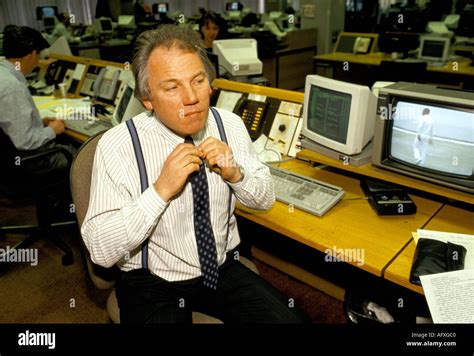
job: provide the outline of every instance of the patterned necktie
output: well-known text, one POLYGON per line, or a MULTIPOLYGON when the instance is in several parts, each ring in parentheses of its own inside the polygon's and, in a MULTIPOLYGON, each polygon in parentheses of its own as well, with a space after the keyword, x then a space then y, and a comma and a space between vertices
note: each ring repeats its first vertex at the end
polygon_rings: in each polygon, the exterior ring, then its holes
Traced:
MULTIPOLYGON (((193 203, 194 225, 198 252, 201 268, 204 286, 208 287, 215 290, 217 286, 218 274, 217 254, 215 241, 210 219, 209 200, 209 188, 204 164, 202 164, 199 171, 190 175, 190 181, 192 186, 193 198, 193 203)), ((185 143, 189 143, 194 144, 191 136, 185 136, 185 143)))

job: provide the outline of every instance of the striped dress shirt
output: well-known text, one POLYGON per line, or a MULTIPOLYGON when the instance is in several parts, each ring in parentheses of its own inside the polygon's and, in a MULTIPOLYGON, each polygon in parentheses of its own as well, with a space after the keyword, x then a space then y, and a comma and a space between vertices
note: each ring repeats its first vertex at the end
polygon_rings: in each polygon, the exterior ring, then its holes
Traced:
MULTIPOLYGON (((105 267, 116 264, 124 271, 141 268, 141 244, 148 239, 148 266, 152 273, 168 281, 179 281, 199 277, 201 273, 194 230, 192 188, 190 182, 186 183, 181 193, 168 202, 163 201, 154 188, 154 183, 158 178, 167 157, 184 139, 173 133, 149 111, 133 118, 140 139, 150 187, 141 194, 138 168, 129 131, 124 123, 108 131, 99 141, 95 155, 92 176, 89 208, 81 230, 84 241, 94 262, 105 267)), ((206 169, 209 187, 210 218, 215 237, 219 266, 225 261, 226 253, 236 247, 240 241, 234 211, 237 198, 242 205, 263 211, 271 208, 275 200, 271 176, 267 167, 259 161, 245 126, 240 117, 228 111, 218 109, 223 122, 229 145, 232 149, 235 161, 244 169, 244 180, 233 184, 226 182, 216 173, 206 169), (229 221, 229 189, 232 189, 231 216, 229 221)), ((209 137, 220 138, 218 128, 210 109, 208 119, 203 129, 192 137, 196 146, 209 137)))

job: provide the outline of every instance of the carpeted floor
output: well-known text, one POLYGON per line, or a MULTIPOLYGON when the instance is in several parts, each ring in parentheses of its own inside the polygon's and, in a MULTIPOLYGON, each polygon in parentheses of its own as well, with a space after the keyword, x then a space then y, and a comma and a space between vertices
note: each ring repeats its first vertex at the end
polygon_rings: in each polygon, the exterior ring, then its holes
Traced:
MULTIPOLYGON (((82 246, 76 231, 72 226, 64 229, 64 239, 73 249, 75 261, 72 266, 62 266, 61 261, 62 252, 49 240, 41 240, 29 247, 38 249, 38 264, 34 267, 28 263, 0 263, 0 323, 110 323, 106 310, 106 300, 109 292, 99 290, 88 280, 81 251, 82 246)), ((260 261, 254 261, 262 276, 285 294, 293 298, 296 304, 306 311, 314 323, 346 323, 341 302, 278 271, 260 261)), ((30 206, 20 208, 8 207, 9 202, 0 198, 0 225, 34 222, 34 208, 30 206)), ((12 246, 21 236, 10 235, 0 241, 0 248, 4 249, 8 246, 12 246)))

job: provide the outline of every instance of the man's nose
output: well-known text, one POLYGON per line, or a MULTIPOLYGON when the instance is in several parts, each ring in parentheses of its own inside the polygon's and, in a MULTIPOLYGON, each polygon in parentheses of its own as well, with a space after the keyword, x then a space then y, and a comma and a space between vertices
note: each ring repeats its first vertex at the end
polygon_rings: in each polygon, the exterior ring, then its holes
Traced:
POLYGON ((190 84, 189 86, 187 86, 183 87, 182 98, 183 104, 186 105, 192 105, 197 103, 198 101, 198 97, 194 89, 190 84))

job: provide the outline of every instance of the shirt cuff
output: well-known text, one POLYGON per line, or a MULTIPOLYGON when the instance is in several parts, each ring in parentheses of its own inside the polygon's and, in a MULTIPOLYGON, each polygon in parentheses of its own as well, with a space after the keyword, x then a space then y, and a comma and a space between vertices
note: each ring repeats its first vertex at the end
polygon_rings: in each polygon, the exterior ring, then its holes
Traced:
POLYGON ((227 182, 227 183, 233 190, 237 191, 242 190, 246 190, 250 181, 251 177, 248 171, 242 167, 241 167, 244 177, 241 181, 233 183, 227 182))
POLYGON ((48 126, 44 128, 47 136, 50 140, 52 140, 56 138, 56 135, 54 131, 51 127, 48 126))
POLYGON ((154 219, 162 213, 168 205, 169 203, 164 202, 163 200, 155 190, 154 186, 151 186, 141 195, 139 203, 146 215, 151 218, 154 219))

